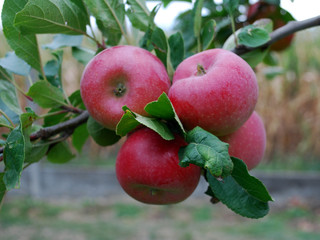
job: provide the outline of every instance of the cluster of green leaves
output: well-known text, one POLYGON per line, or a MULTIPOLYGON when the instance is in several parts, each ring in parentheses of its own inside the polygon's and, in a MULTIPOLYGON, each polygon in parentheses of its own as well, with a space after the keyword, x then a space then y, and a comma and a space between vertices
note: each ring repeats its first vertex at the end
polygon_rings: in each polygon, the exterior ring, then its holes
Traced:
MULTIPOLYGON (((74 157, 71 145, 80 153, 86 141, 91 136, 100 146, 108 146, 114 144, 123 136, 141 124, 152 129, 169 141, 173 139, 175 133, 184 135, 189 145, 180 151, 181 166, 196 164, 204 169, 209 186, 208 194, 217 198, 235 212, 247 217, 258 218, 264 216, 268 211, 268 203, 271 199, 261 182, 249 175, 245 166, 241 160, 230 158, 228 151, 228 145, 222 142, 216 137, 200 128, 196 128, 189 132, 185 131, 166 94, 161 95, 157 101, 147 104, 145 109, 151 117, 142 117, 124 106, 124 114, 115 131, 106 129, 90 117, 76 126, 68 129, 67 123, 78 118, 80 113, 84 113, 85 109, 79 89, 67 97, 63 86, 62 69, 65 48, 71 48, 72 56, 85 66, 95 54, 107 47, 123 44, 137 45, 155 53, 167 68, 168 74, 172 75, 177 66, 187 56, 222 44, 231 33, 230 28, 241 14, 238 6, 248 4, 248 0, 226 0, 221 4, 206 0, 197 0, 190 10, 179 16, 176 32, 169 36, 155 24, 154 20, 160 5, 149 11, 144 0, 63 0, 5 0, 2 13, 3 32, 12 51, 0 60, 0 126, 7 128, 7 133, 3 134, 0 144, 1 169, 0 176, 0 203, 7 191, 19 187, 21 174, 24 169, 31 164, 40 160, 46 155, 48 160, 54 163, 66 163, 74 157), (52 42, 40 46, 37 34, 54 34, 52 42), (42 59, 43 51, 51 53, 52 58, 44 63, 42 59), (30 106, 22 110, 19 99, 20 95, 30 106), (22 87, 16 80, 17 74, 26 80, 22 87), (90 18, 95 18, 98 29, 92 29, 90 18), (94 44, 84 47, 83 38, 89 39, 94 44), (37 137, 39 133, 45 133, 48 129, 55 134, 37 137), (127 28, 126 17, 132 25, 132 29, 127 28), (204 16, 203 10, 210 12, 204 16), (41 115, 42 108, 46 114, 41 115), (71 142, 66 140, 71 136, 71 142)), ((265 27, 250 26, 239 32, 239 42, 247 46, 263 44, 269 37, 265 27)), ((164 0, 162 4, 167 5, 173 0, 164 0)))

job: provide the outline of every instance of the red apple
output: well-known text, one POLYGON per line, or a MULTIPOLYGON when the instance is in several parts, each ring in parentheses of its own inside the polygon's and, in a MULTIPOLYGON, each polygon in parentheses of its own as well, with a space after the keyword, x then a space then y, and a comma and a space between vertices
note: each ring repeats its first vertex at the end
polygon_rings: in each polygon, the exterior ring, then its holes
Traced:
POLYGON ((258 96, 258 86, 255 74, 251 68, 245 61, 235 54, 229 51, 221 49, 210 49, 202 52, 185 59, 177 68, 173 77, 173 83, 169 91, 169 97, 175 109, 177 114, 188 131, 197 126, 198 126, 218 136, 226 135, 238 129, 251 115, 255 107, 258 96))
MULTIPOLYGON (((259 19, 264 18, 268 18, 272 20, 273 22, 273 28, 276 29, 281 27, 288 23, 288 21, 283 15, 283 10, 279 7, 281 6, 271 4, 263 1, 258 1, 258 2, 249 6, 247 14, 247 18, 249 23, 252 23, 259 19)), ((274 51, 281 51, 287 48, 291 43, 293 39, 294 35, 293 34, 279 40, 273 44, 271 45, 270 49, 274 51)))
POLYGON ((226 136, 220 137, 221 140, 229 144, 229 152, 230 156, 233 156, 242 159, 246 164, 249 170, 253 169, 255 167, 260 163, 263 158, 266 146, 266 133, 264 125, 262 120, 260 116, 255 112, 251 116, 245 123, 244 125, 240 127, 237 131, 226 136))
POLYGON ((153 130, 146 128, 141 128, 129 134, 130 135, 122 146, 118 154, 116 162, 116 174, 119 182, 126 193, 135 199, 141 202, 151 204, 171 204, 181 202, 191 195, 197 186, 200 178, 201 168, 191 164, 187 167, 180 167, 178 153, 180 147, 186 145, 186 143, 183 138, 177 135, 175 139, 170 141, 165 140, 153 130))
POLYGON ((158 58, 146 50, 132 46, 117 46, 102 51, 91 60, 86 67, 83 73, 80 86, 81 94, 84 103, 88 111, 93 118, 107 128, 111 129, 115 129, 118 122, 123 114, 122 106, 127 105, 133 111, 142 115, 148 115, 144 110, 146 104, 157 99, 163 92, 167 93, 170 86, 170 80, 163 64, 158 58))

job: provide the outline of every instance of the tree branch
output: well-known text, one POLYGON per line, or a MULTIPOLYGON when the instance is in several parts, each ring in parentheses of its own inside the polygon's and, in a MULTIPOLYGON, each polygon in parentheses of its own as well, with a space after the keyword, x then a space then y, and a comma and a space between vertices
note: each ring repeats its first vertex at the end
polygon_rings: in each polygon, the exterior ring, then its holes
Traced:
POLYGON ((57 124, 56 125, 40 129, 40 130, 30 135, 30 140, 32 141, 38 139, 46 139, 53 136, 57 134, 65 131, 69 131, 86 122, 89 116, 89 114, 87 111, 83 111, 80 115, 74 118, 61 123, 57 124))
POLYGON ((279 28, 274 31, 270 34, 270 40, 266 43, 265 44, 255 48, 247 47, 243 45, 240 45, 232 50, 230 50, 238 55, 241 55, 247 53, 256 49, 266 48, 268 47, 279 40, 296 32, 317 26, 320 26, 320 15, 306 20, 300 21, 292 21, 282 27, 279 28))
MULTIPOLYGON (((39 139, 47 139, 60 133, 67 132, 69 132, 73 130, 80 125, 86 122, 89 116, 89 114, 87 111, 83 111, 80 115, 74 118, 58 124, 49 127, 43 128, 36 132, 30 135, 30 140, 33 141, 39 139)), ((0 154, 4 152, 4 147, 0 147, 0 154)), ((0 161, 2 161, 4 157, 0 156, 0 161)))

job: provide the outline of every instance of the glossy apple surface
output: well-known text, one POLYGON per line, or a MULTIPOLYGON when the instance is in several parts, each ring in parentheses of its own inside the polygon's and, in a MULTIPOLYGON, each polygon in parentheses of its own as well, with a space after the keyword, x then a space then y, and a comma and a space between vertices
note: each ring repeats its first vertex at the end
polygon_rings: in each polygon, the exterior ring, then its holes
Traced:
MULTIPOLYGON (((252 23, 257 20, 263 18, 268 18, 272 20, 273 22, 273 28, 274 30, 279 28, 283 26, 288 23, 288 21, 284 15, 283 16, 284 13, 279 6, 275 5, 263 1, 259 1, 254 4, 250 5, 248 9, 247 16, 248 22, 252 23)), ((288 47, 289 47, 293 39, 294 35, 295 34, 292 34, 279 40, 273 44, 271 45, 270 49, 274 51, 282 51, 288 47)))
POLYGON ((155 132, 147 128, 141 128, 130 134, 118 153, 116 163, 116 173, 118 181, 126 193, 135 199, 141 202, 151 204, 171 204, 181 202, 191 195, 197 186, 200 178, 201 168, 191 164, 185 168, 178 165, 179 162, 178 153, 180 147, 186 145, 184 139, 177 135, 175 140, 169 141, 163 139, 155 132))
POLYGON ((210 49, 202 52, 185 59, 177 68, 173 77, 173 83, 169 91, 169 97, 178 115, 185 127, 189 130, 197 126, 199 126, 208 131, 218 136, 226 135, 234 131, 238 128, 249 118, 253 111, 257 101, 258 95, 258 86, 255 74, 251 68, 245 61, 235 54, 227 50, 219 49, 210 49))
POLYGON ((255 167, 260 163, 263 158, 266 146, 266 133, 264 125, 262 120, 260 116, 255 112, 254 112, 248 120, 238 130, 231 134, 226 136, 220 137, 221 140, 229 144, 229 152, 230 156, 233 156, 242 159, 246 164, 249 170, 253 169, 255 167))
POLYGON ((107 128, 114 130, 123 113, 122 106, 127 105, 133 111, 142 115, 146 115, 144 108, 146 104, 157 99, 163 92, 167 93, 170 86, 170 80, 163 64, 157 57, 144 49, 132 46, 117 46, 102 51, 91 60, 86 67, 83 73, 80 85, 81 95, 84 103, 88 111, 93 118, 107 128))

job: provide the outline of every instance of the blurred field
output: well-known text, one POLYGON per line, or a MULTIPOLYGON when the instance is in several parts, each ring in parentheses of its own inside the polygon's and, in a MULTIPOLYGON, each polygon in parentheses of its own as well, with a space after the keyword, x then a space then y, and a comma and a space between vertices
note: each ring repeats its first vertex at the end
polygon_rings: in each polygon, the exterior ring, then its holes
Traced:
POLYGON ((263 219, 255 220, 239 217, 220 204, 212 205, 207 201, 198 199, 188 200, 180 204, 168 206, 157 206, 143 205, 129 199, 109 198, 105 200, 93 200, 69 202, 43 202, 26 199, 8 201, 0 216, 0 228, 1 240, 87 240, 115 240, 156 240, 160 239, 175 240, 254 240, 258 239, 265 240, 320 240, 320 208, 311 208, 297 201, 289 202, 287 206, 272 212, 263 219))

